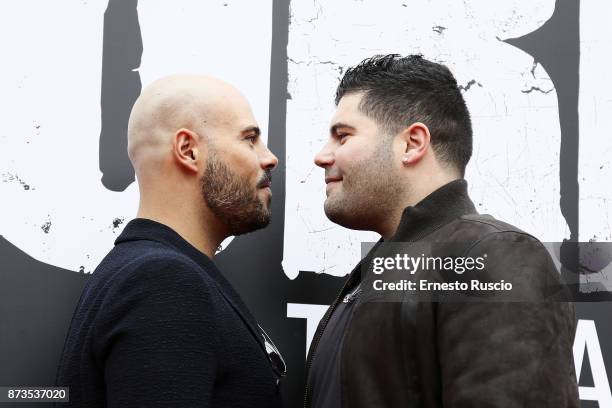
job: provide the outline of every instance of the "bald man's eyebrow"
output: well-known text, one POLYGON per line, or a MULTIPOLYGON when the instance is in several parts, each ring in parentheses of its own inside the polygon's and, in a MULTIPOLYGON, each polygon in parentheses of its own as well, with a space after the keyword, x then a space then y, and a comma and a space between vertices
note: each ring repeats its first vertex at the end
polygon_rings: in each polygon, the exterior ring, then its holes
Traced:
POLYGON ((243 135, 252 134, 258 136, 260 136, 261 132, 259 127, 255 126, 251 126, 242 130, 241 134, 243 135))
POLYGON ((356 129, 354 127, 344 123, 339 122, 337 123, 336 123, 330 127, 330 134, 332 135, 336 135, 338 131, 338 129, 345 129, 353 131, 356 129))

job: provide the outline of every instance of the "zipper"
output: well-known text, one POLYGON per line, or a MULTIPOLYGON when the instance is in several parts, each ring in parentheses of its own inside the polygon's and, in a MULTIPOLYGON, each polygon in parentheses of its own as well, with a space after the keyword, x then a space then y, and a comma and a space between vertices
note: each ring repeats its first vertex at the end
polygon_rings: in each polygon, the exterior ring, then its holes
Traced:
POLYGON ((362 265, 363 259, 352 272, 340 291, 338 295, 322 319, 311 343, 309 354, 308 354, 305 368, 306 378, 306 389, 304 397, 304 408, 308 408, 311 387, 308 380, 309 371, 311 367, 319 341, 335 309, 343 298, 343 294, 350 285, 355 279, 356 274, 354 272, 362 265))
POLYGON ((362 291, 361 286, 359 283, 358 286, 351 292, 345 296, 342 302, 345 303, 349 303, 355 299, 356 299, 360 292, 362 291))
POLYGON ((357 265, 351 272, 347 280, 338 294, 338 295, 322 319, 313 338, 307 358, 305 369, 306 377, 306 389, 304 397, 304 408, 308 408, 311 387, 308 381, 308 377, 310 368, 315 355, 316 349, 324 331, 335 309, 341 301, 347 300, 348 302, 352 301, 361 290, 360 288, 345 296, 344 294, 347 289, 352 286, 359 277, 359 272, 364 262, 369 262, 375 251, 375 249, 383 242, 381 238, 361 261, 357 265))
MULTIPOLYGON (((305 391, 303 407, 308 408, 309 404, 310 385, 308 379, 310 368, 315 355, 318 344, 334 310, 341 301, 347 300, 347 303, 353 300, 355 296, 361 289, 347 295, 343 296, 343 294, 356 278, 354 277, 359 275, 355 272, 360 269, 365 260, 369 262, 371 257, 380 244, 386 241, 380 240, 358 264, 352 271, 336 298, 322 319, 313 338, 307 358, 305 369, 306 377, 306 391, 305 391)), ((393 241, 393 238, 386 242, 401 242, 414 243, 448 223, 448 219, 446 222, 442 222, 437 224, 409 240, 403 241, 393 241)))

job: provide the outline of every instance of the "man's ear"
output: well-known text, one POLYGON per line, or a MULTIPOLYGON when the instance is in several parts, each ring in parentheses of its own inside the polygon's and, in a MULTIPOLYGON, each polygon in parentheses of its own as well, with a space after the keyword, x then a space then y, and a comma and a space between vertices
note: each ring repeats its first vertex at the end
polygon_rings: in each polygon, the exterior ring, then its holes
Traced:
POLYGON ((411 165, 415 164, 422 159, 430 145, 431 139, 430 133, 428 127, 424 124, 420 122, 415 122, 398 134, 398 137, 402 147, 403 151, 401 155, 402 165, 411 165))
POLYGON ((191 130, 182 128, 175 133, 173 143, 173 156, 176 161, 185 171, 198 173, 202 160, 205 160, 206 148, 204 139, 191 130))

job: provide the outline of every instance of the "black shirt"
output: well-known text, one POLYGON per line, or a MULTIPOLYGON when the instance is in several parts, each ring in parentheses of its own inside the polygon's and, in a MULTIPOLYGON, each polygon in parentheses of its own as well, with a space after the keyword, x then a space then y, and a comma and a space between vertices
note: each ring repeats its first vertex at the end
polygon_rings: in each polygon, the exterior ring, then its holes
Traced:
POLYGON ((360 292, 359 285, 351 290, 335 308, 318 343, 317 351, 313 359, 309 374, 309 382, 312 386, 311 406, 319 408, 337 408, 341 406, 340 380, 341 376, 340 366, 341 360, 341 354, 345 330, 351 318, 357 298, 360 292))
POLYGON ((169 227, 150 220, 137 219, 130 222, 116 241, 116 245, 94 272, 83 291, 71 323, 57 373, 57 385, 70 387, 70 403, 58 406, 93 407, 156 407, 160 406, 201 407, 280 407, 277 378, 267 357, 263 340, 256 322, 238 295, 209 258, 192 246, 169 227))

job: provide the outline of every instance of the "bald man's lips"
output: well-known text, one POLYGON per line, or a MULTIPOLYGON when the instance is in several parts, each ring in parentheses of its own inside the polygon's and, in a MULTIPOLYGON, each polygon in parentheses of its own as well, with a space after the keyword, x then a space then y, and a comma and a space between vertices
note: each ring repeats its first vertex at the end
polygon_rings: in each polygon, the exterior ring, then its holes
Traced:
POLYGON ((271 172, 268 168, 264 173, 262 177, 258 183, 257 182, 257 187, 262 189, 265 188, 269 188, 271 187, 272 175, 271 177, 271 172))
POLYGON ((265 188, 271 188, 271 182, 267 181, 265 181, 263 182, 258 184, 258 188, 262 189, 265 188))

